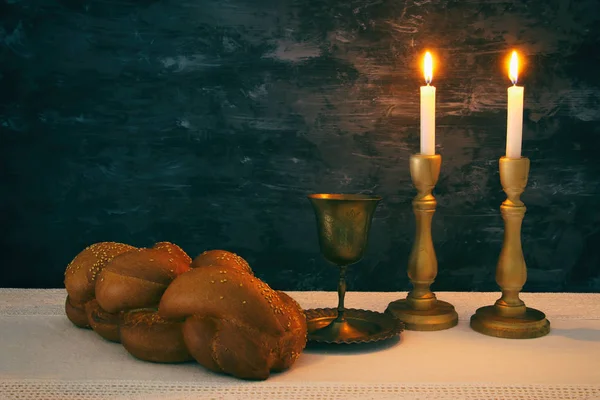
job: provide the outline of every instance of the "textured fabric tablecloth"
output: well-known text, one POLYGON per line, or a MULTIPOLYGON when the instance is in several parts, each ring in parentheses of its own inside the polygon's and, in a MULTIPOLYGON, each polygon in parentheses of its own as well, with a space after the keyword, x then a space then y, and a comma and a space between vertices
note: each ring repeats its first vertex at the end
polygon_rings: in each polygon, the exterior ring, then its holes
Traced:
MULTIPOLYGON (((315 347, 307 349, 292 368, 263 382, 249 382, 211 373, 194 363, 167 365, 148 363, 134 359, 120 345, 104 341, 92 331, 75 328, 64 315, 65 290, 40 290, 0 289, 0 399, 190 399, 194 398, 229 399, 273 398, 280 399, 491 399, 600 399, 600 294, 521 294, 527 305, 544 311, 551 322, 552 333, 543 338, 524 340, 497 339, 479 334, 469 328, 469 318, 479 306, 493 304, 499 293, 465 293, 439 292, 438 298, 453 303, 459 314, 459 326, 449 330, 436 332, 403 332, 399 341, 368 345, 315 347)), ((405 297, 406 293, 351 293, 347 294, 346 307, 383 311, 390 301, 405 297)), ((336 306, 337 293, 329 292, 288 292, 305 308, 336 306)))

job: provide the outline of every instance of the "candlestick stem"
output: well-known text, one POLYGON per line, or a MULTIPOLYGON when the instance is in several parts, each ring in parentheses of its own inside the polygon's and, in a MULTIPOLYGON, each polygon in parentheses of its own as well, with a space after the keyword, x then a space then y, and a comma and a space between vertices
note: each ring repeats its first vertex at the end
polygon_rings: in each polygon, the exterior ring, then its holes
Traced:
POLYGON ((407 330, 429 331, 447 329, 456 325, 458 321, 458 316, 453 306, 449 303, 438 300, 430 288, 437 275, 438 265, 431 234, 431 226, 437 203, 432 193, 439 176, 441 165, 441 155, 425 155, 419 154, 411 156, 410 163, 411 177, 418 192, 412 203, 416 222, 416 232, 415 239, 409 259, 407 271, 409 279, 413 287, 405 299, 397 300, 389 304, 386 311, 391 313, 405 323, 407 330))
POLYGON ((501 288, 502 294, 493 306, 481 307, 471 318, 471 326, 474 330, 487 335, 506 338, 533 338, 546 335, 550 329, 550 324, 543 313, 537 310, 526 307, 524 302, 519 298, 519 294, 527 278, 526 265, 522 249, 521 236, 521 228, 526 208, 520 197, 526 186, 528 177, 530 162, 528 158, 512 158, 502 157, 500 161, 500 180, 507 197, 500 208, 505 227, 503 244, 496 270, 496 281, 501 288))

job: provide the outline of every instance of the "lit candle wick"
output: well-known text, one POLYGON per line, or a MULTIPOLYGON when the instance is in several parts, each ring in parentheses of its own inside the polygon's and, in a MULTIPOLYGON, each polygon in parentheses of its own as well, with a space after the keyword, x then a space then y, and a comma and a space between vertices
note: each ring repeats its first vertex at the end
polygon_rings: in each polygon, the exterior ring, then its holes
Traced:
POLYGON ((432 57, 430 52, 426 52, 424 59, 424 69, 423 67, 425 81, 427 85, 428 87, 432 81, 433 69, 433 62, 432 57))
POLYGON ((514 85, 516 85, 518 81, 518 56, 516 51, 513 51, 511 57, 509 68, 509 77, 513 84, 514 85))

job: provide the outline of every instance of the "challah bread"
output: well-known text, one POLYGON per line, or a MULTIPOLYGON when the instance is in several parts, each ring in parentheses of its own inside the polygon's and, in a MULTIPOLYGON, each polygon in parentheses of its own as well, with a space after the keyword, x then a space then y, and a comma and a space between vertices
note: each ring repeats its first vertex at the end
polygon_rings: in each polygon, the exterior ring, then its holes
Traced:
POLYGON ((134 308, 157 306, 163 291, 177 275, 190 269, 191 258, 177 245, 167 242, 156 243, 152 249, 140 249, 120 243, 104 242, 90 246, 79 254, 67 267, 65 282, 68 294, 65 306, 67 316, 77 326, 86 328, 90 327, 105 339, 119 343, 119 326, 122 311, 134 308), (108 266, 110 271, 104 278, 104 270, 108 266), (80 301, 74 303, 72 295, 80 301), (121 257, 120 261, 113 262, 121 257), (95 298, 99 294, 100 299, 95 298))
POLYGON ((233 319, 195 316, 187 319, 184 325, 183 335, 186 344, 197 361, 212 371, 226 373, 242 379, 262 380, 267 379, 273 366, 277 361, 277 339, 271 335, 265 335, 258 329, 233 319))
POLYGON ((192 268, 197 268, 203 266, 217 266, 234 268, 247 273, 254 274, 246 260, 234 253, 222 250, 210 250, 202 253, 194 259, 191 265, 192 268))
POLYGON ((276 306, 272 301, 273 291, 257 278, 252 275, 233 269, 214 266, 207 266, 193 269, 172 282, 161 300, 159 307, 159 315, 169 319, 182 319, 192 315, 211 315, 240 318, 261 326, 270 334, 280 334, 284 331, 277 315, 276 306))
POLYGON ((140 308, 156 307, 164 291, 177 275, 186 271, 190 267, 180 257, 165 250, 166 249, 139 249, 122 254, 114 259, 104 267, 96 283, 95 292, 100 307, 110 313, 140 308))
POLYGON ((300 306, 295 300, 285 293, 281 291, 276 291, 283 304, 283 311, 289 318, 286 334, 281 339, 280 352, 272 369, 277 372, 282 371, 289 368, 299 356, 306 345, 307 337, 307 327, 306 318, 304 312, 300 306), (298 337, 303 337, 305 340, 298 340, 298 337))
POLYGON ((75 325, 83 327, 81 316, 85 313, 85 303, 91 300, 95 297, 95 285, 98 274, 103 270, 104 266, 117 256, 124 253, 135 249, 135 247, 126 244, 111 242, 101 242, 89 246, 78 254, 69 264, 66 269, 64 282, 69 298, 65 305, 65 310, 68 317, 75 325))
POLYGON ((139 359, 152 362, 167 363, 175 363, 189 361, 193 360, 185 345, 182 333, 182 322, 167 321, 160 317, 155 309, 143 309, 141 310, 134 310, 124 313, 122 322, 120 326, 120 335, 121 343, 130 354, 139 359))
POLYGON ((158 250, 163 250, 167 252, 170 256, 169 262, 173 264, 172 266, 174 271, 176 275, 180 275, 180 274, 189 270, 192 260, 186 252, 177 245, 169 242, 158 242, 151 248, 158 250))
POLYGON ((90 328, 87 315, 85 310, 85 306, 83 307, 75 307, 71 302, 68 295, 65 302, 65 308, 66 314, 68 318, 72 323, 81 328, 90 328))
POLYGON ((160 242, 149 248, 138 249, 131 246, 113 243, 93 245, 76 257, 67 270, 65 282, 68 294, 65 304, 66 316, 79 327, 90 327, 102 337, 113 342, 121 342, 126 350, 133 356, 146 361, 168 363, 183 362, 195 359, 208 369, 246 379, 267 379, 272 371, 281 371, 290 367, 305 347, 307 330, 304 313, 297 303, 283 292, 275 291, 255 276, 245 260, 230 252, 219 250, 205 252, 192 261, 182 249, 168 242, 160 242))
POLYGON ((93 299, 85 304, 85 308, 88 322, 93 330, 102 337, 107 340, 114 342, 120 342, 119 327, 122 318, 121 313, 109 313, 101 308, 96 299, 93 299))
POLYGON ((306 344, 306 325, 302 309, 286 295, 271 289, 268 285, 252 275, 234 267, 213 266, 197 267, 175 279, 164 293, 159 306, 159 315, 170 320, 185 320, 183 328, 183 337, 188 350, 200 364, 212 370, 226 373, 244 379, 267 379, 271 370, 278 371, 287 368, 295 361, 306 344))
POLYGON ((183 336, 186 347, 194 359, 201 365, 214 372, 223 372, 223 370, 213 357, 213 344, 214 337, 217 333, 220 325, 218 317, 199 315, 192 315, 184 320, 183 325, 183 336))

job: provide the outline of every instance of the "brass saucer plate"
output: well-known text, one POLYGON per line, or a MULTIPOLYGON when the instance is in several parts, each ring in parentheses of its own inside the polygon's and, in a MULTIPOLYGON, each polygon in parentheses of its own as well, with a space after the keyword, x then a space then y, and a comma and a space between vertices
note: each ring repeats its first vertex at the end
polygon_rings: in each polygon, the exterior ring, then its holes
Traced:
POLYGON ((361 343, 366 343, 382 341, 398 336, 404 329, 404 323, 387 313, 382 313, 368 310, 356 309, 345 309, 345 317, 348 323, 358 328, 362 331, 362 335, 351 338, 334 340, 321 338, 318 333, 319 329, 323 328, 330 324, 337 316, 337 308, 320 308, 305 310, 308 332, 308 341, 316 343, 350 344, 361 343))

